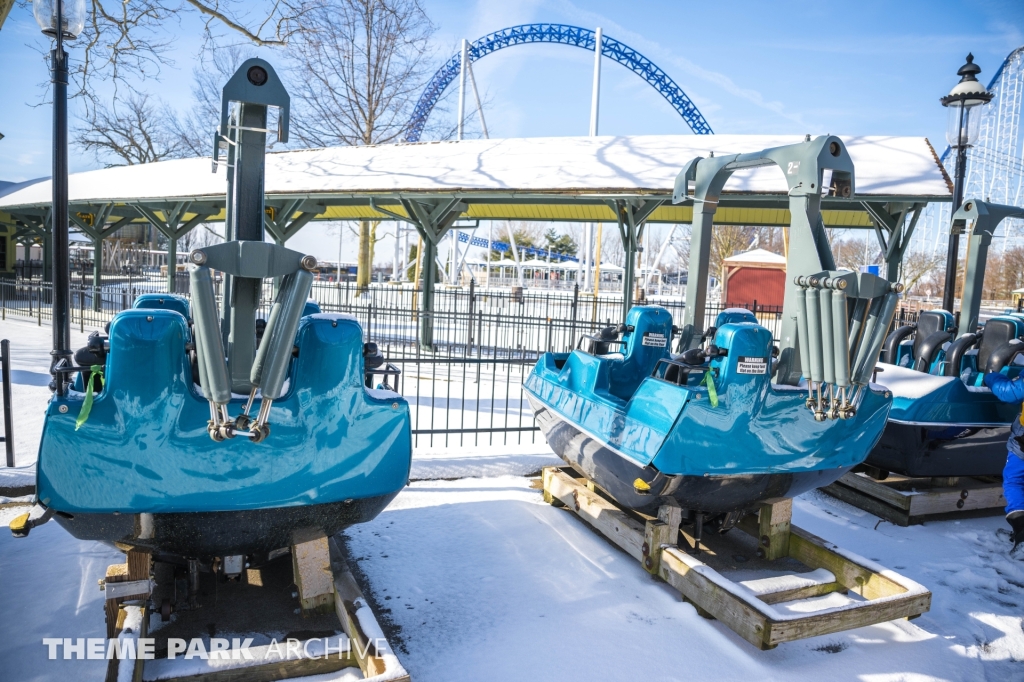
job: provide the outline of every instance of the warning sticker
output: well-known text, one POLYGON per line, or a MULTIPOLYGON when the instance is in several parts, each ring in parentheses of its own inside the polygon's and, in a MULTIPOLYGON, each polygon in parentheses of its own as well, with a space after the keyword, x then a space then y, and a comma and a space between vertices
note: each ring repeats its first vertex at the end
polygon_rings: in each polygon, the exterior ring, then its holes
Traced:
POLYGON ((652 332, 645 332, 642 337, 642 346, 658 347, 663 348, 667 346, 668 340, 664 334, 652 332))
POLYGON ((766 357, 746 356, 738 356, 737 370, 739 374, 765 374, 768 370, 768 360, 766 357))

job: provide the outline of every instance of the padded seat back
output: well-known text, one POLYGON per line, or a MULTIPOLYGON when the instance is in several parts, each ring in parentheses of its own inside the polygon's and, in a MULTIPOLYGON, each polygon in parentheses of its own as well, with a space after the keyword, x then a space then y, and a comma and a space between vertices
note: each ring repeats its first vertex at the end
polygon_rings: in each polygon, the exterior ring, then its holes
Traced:
POLYGON ((627 326, 632 326, 633 330, 623 336, 624 347, 622 360, 610 360, 609 393, 628 401, 643 380, 652 373, 658 360, 669 356, 669 347, 672 336, 672 318, 667 310, 659 306, 636 306, 630 310, 626 322, 627 326))
POLYGON ((952 315, 944 310, 922 311, 918 318, 916 335, 913 345, 913 358, 915 363, 922 358, 926 339, 937 332, 951 332, 954 320, 952 315))
POLYGON ((985 324, 983 337, 978 352, 977 362, 978 372, 986 371, 988 361, 992 353, 1012 339, 1024 337, 1024 321, 1014 316, 1003 315, 991 318, 985 324))
POLYGON ((754 313, 749 310, 742 308, 726 308, 717 315, 715 325, 716 328, 720 328, 727 324, 734 323, 749 322, 757 324, 758 321, 754 313))
POLYGON ((133 304, 133 308, 138 309, 162 309, 171 310, 179 313, 188 320, 191 320, 190 311, 190 304, 188 299, 182 296, 171 294, 163 294, 149 293, 138 296, 133 304))

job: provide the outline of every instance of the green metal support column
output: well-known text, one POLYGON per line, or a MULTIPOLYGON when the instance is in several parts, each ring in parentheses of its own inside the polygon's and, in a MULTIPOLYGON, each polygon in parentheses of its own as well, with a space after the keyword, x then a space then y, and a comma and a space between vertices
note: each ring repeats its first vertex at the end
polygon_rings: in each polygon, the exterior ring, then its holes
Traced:
POLYGON ((639 252, 638 244, 642 239, 647 219, 654 210, 662 204, 662 200, 616 200, 608 202, 617 215, 617 223, 625 254, 625 261, 623 285, 623 305, 622 318, 624 321, 632 306, 635 283, 635 271, 637 256, 639 252))
POLYGON ((886 264, 886 278, 893 283, 899 280, 902 260, 922 211, 926 203, 913 203, 893 202, 884 204, 873 202, 860 202, 870 217, 886 264), (907 215, 911 216, 908 224, 907 215))
POLYGON ((175 293, 177 246, 177 241, 199 224, 218 212, 219 208, 214 204, 198 204, 194 202, 184 201, 175 204, 170 210, 162 209, 164 216, 159 215, 153 207, 142 204, 133 204, 132 208, 165 236, 168 240, 167 293, 175 293), (184 217, 188 213, 194 213, 193 217, 186 221, 184 217))
POLYGON ((400 200, 406 215, 402 215, 381 207, 372 198, 369 203, 373 209, 397 220, 413 223, 423 240, 422 274, 423 286, 420 298, 419 345, 423 351, 433 352, 433 338, 434 288, 437 277, 437 247, 457 218, 468 209, 467 203, 454 198, 431 200, 400 200))
POLYGON ((719 194, 732 173, 722 172, 734 157, 712 157, 705 159, 694 159, 687 163, 677 177, 673 197, 673 203, 693 203, 693 215, 691 227, 690 255, 684 313, 684 319, 678 349, 682 351, 697 346, 705 330, 706 305, 714 216, 717 210, 719 194), (691 198, 689 191, 692 182, 694 194, 691 198))
POLYGON ((92 282, 92 302, 94 311, 100 311, 102 301, 101 297, 102 275, 102 256, 103 236, 93 238, 94 252, 92 282))
POLYGON ((101 311, 101 296, 103 252, 103 239, 112 234, 125 224, 130 222, 131 218, 124 218, 108 226, 106 222, 113 209, 113 205, 107 204, 99 207, 79 207, 69 212, 69 219, 80 231, 91 239, 94 250, 93 266, 92 305, 94 311, 101 311))
POLYGON ((967 199, 952 217, 951 230, 959 234, 969 234, 968 252, 958 337, 975 331, 979 320, 988 250, 993 236, 1000 222, 1007 217, 1024 218, 1024 208, 990 203, 972 199, 967 199))
POLYGON ((679 346, 680 351, 695 347, 704 333, 708 279, 714 214, 717 204, 703 201, 694 201, 690 245, 690 258, 685 298, 684 319, 679 346))

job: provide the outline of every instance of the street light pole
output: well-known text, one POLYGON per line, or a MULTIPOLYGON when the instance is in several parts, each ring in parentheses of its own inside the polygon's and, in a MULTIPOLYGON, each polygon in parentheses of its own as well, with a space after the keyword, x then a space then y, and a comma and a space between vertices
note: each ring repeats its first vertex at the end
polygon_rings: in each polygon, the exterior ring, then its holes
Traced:
MULTIPOLYGON (((947 255, 942 304, 943 309, 948 311, 953 312, 955 297, 955 286, 959 247, 959 234, 951 232, 948 237, 947 255)), ((963 186, 965 178, 966 162, 966 145, 959 144, 955 147, 956 151, 954 175, 954 189, 952 203, 951 215, 955 213, 962 203, 963 197, 963 186)), ((964 116, 967 110, 962 105, 959 109, 959 124, 958 129, 962 130, 964 116)))
MULTIPOLYGON (((947 141, 956 151, 953 200, 951 215, 958 210, 963 201, 968 147, 973 143, 974 132, 971 127, 977 128, 977 117, 971 122, 971 108, 987 103, 994 97, 977 80, 976 75, 981 72, 981 68, 973 62, 973 54, 968 54, 966 63, 956 72, 962 79, 947 95, 939 100, 944 107, 952 107, 947 127, 947 141)), ((942 308, 954 313, 956 277, 959 247, 959 232, 953 232, 952 226, 948 238, 948 243, 942 308)))
POLYGON ((67 132, 67 95, 68 75, 67 54, 64 48, 64 31, 63 0, 55 0, 56 45, 51 54, 53 93, 53 157, 51 229, 52 261, 53 274, 52 329, 51 373, 54 377, 50 387, 60 396, 65 395, 65 376, 52 371, 63 360, 71 363, 69 307, 69 270, 67 132))
POLYGON ((66 375, 55 370, 60 363, 71 364, 69 307, 70 303, 68 227, 67 89, 69 75, 67 54, 64 48, 64 40, 74 40, 84 28, 85 0, 33 0, 33 14, 43 33, 55 39, 55 44, 50 54, 51 81, 53 85, 52 196, 50 241, 52 272, 52 312, 51 389, 59 396, 64 396, 66 391, 66 375))

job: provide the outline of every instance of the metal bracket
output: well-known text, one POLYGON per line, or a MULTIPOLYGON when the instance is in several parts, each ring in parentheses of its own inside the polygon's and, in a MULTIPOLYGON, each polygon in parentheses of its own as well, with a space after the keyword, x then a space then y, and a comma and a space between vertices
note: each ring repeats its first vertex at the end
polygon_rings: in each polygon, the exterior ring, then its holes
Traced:
POLYGON ((246 129, 239 126, 230 126, 229 120, 230 102, 279 107, 280 111, 279 121, 278 140, 284 144, 289 138, 289 123, 290 97, 282 82, 271 65, 263 59, 254 58, 245 61, 225 85, 222 92, 222 105, 219 132, 214 141, 213 166, 215 170, 220 154, 219 136, 231 128, 246 129), (262 81, 252 76, 257 70, 262 70, 262 81))
POLYGON ((304 269, 313 270, 316 265, 315 258, 281 246, 264 242, 244 240, 213 245, 192 251, 189 256, 190 262, 208 267, 234 276, 259 279, 284 276, 304 269), (312 257, 311 267, 307 267, 310 263, 312 257))
POLYGON ((117 582, 115 583, 103 581, 100 587, 105 593, 105 600, 110 600, 122 598, 130 596, 147 596, 151 594, 155 586, 155 582, 150 579, 125 582, 117 582))

